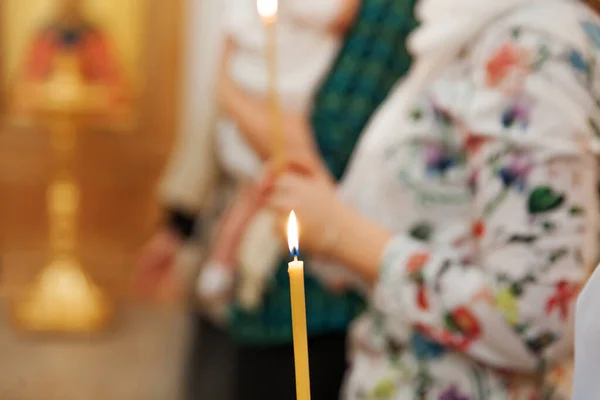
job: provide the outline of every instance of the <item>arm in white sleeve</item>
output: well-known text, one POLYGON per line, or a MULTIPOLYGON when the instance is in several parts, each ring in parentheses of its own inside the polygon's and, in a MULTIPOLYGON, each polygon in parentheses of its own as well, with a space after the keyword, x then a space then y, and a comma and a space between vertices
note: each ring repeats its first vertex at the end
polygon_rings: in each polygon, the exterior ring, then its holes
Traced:
POLYGON ((217 111, 216 106, 215 87, 224 37, 222 16, 223 6, 222 0, 190 1, 188 13, 187 47, 184 65, 182 87, 181 116, 177 142, 163 177, 160 188, 162 200, 167 206, 177 208, 190 213, 196 213, 203 205, 208 191, 213 187, 217 174, 213 138, 217 111))

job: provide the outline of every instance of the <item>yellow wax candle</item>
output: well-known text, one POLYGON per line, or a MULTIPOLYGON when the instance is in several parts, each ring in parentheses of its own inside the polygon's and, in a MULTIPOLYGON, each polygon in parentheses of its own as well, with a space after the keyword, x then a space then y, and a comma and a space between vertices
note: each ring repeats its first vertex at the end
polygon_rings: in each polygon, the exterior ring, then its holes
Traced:
POLYGON ((289 268, 291 304, 293 329, 294 356, 295 364, 296 392, 297 400, 310 400, 310 384, 309 363, 306 318, 305 293, 304 284, 304 266, 303 262, 298 260, 299 250, 298 227, 297 220, 294 211, 291 211, 288 223, 288 242, 289 248, 294 260, 288 264, 289 268))
POLYGON ((266 63, 268 71, 268 95, 269 109, 271 122, 270 126, 271 132, 271 157, 276 171, 281 170, 285 165, 284 143, 283 118, 278 89, 277 55, 276 34, 276 27, 278 4, 278 0, 257 0, 257 8, 260 16, 265 27, 266 41, 266 63))

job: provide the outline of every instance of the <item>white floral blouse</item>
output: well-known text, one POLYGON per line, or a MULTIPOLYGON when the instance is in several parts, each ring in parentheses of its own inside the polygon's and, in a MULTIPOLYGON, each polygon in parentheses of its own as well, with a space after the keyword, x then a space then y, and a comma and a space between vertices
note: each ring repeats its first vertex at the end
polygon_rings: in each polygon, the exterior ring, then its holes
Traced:
POLYGON ((409 122, 397 128, 403 138, 378 155, 384 159, 384 184, 371 190, 368 182, 363 183, 363 200, 357 199, 354 205, 398 233, 386 250, 379 284, 374 293, 370 311, 357 322, 353 332, 352 366, 349 372, 344 395, 348 400, 437 399, 441 400, 534 399, 563 399, 556 387, 564 377, 564 363, 570 359, 572 344, 572 313, 575 299, 588 274, 582 256, 589 201, 596 191, 590 191, 586 173, 596 168, 578 143, 580 131, 570 113, 583 112, 596 133, 595 115, 600 99, 592 90, 600 45, 600 27, 582 13, 581 26, 590 41, 589 49, 575 48, 550 35, 516 25, 481 38, 425 92, 420 103, 411 108, 409 122), (386 212, 365 205, 375 198, 386 212))

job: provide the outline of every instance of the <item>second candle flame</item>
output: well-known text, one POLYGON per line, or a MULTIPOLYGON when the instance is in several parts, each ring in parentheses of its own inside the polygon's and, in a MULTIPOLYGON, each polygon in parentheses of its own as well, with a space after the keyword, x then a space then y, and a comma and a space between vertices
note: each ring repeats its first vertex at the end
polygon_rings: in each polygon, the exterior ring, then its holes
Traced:
POLYGON ((264 21, 268 22, 272 22, 276 19, 278 8, 278 0, 257 0, 257 9, 260 16, 264 21))
POLYGON ((299 257, 299 232, 297 220, 296 216, 294 211, 291 211, 288 221, 287 231, 288 245, 291 256, 295 258, 299 257))

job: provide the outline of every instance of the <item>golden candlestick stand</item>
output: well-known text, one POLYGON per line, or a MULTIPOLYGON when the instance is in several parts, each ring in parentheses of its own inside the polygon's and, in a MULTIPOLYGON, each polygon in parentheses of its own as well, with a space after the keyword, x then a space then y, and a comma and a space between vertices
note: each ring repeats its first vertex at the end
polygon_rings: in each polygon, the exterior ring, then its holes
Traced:
POLYGON ((45 333, 91 333, 104 330, 113 315, 113 308, 107 297, 87 276, 76 255, 77 245, 76 224, 79 206, 79 188, 72 172, 72 161, 75 153, 79 122, 84 117, 107 111, 109 107, 107 88, 89 86, 81 79, 76 58, 66 54, 57 59, 55 71, 51 80, 43 85, 28 88, 27 93, 34 95, 28 100, 28 108, 35 117, 46 124, 52 136, 52 145, 56 158, 56 174, 49 187, 47 199, 50 229, 50 261, 33 284, 13 302, 13 317, 19 328, 26 331, 45 333))

